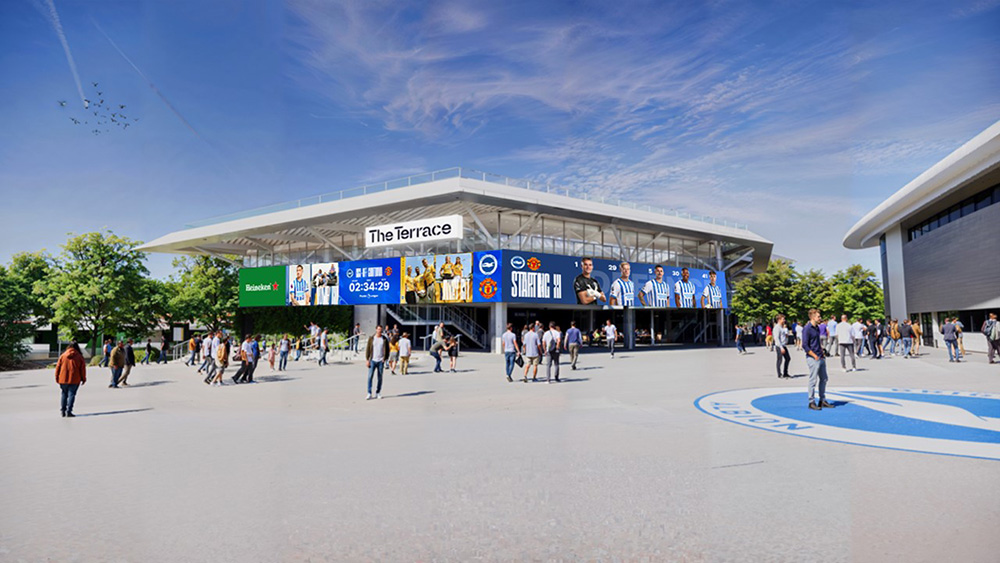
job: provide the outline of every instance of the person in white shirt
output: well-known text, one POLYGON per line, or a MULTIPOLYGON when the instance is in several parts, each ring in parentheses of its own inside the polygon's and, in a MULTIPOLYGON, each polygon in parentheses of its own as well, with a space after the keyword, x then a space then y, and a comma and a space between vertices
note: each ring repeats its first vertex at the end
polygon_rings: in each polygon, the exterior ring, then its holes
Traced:
POLYGON ((796 323, 795 331, 796 335, 796 347, 798 350, 802 350, 802 342, 804 326, 803 323, 796 323))
POLYGON ((664 272, 664 268, 660 265, 656 265, 654 271, 655 278, 647 281, 637 296, 644 307, 648 307, 665 308, 669 307, 670 292, 667 282, 663 280, 664 272))
POLYGON ((560 348, 562 340, 562 334, 555 322, 549 322, 549 329, 544 333, 543 340, 543 347, 545 351, 546 361, 546 382, 551 384, 553 367, 555 372, 555 381, 559 382, 559 367, 560 348))
POLYGON ((512 376, 513 370, 516 364, 516 357, 521 353, 518 345, 516 336, 513 332, 513 323, 508 323, 505 331, 501 337, 502 347, 505 358, 505 371, 508 382, 513 382, 512 376))
POLYGON ((523 382, 527 382, 527 375, 529 370, 534 369, 532 377, 532 381, 537 381, 537 373, 541 352, 540 348, 541 344, 539 340, 538 333, 525 327, 526 329, 522 338, 523 353, 525 360, 525 369, 523 382))
POLYGON ((409 361, 412 353, 412 344, 409 338, 409 333, 404 331, 398 343, 399 347, 400 375, 406 375, 408 372, 409 361))
POLYGON ((328 349, 328 340, 327 329, 323 329, 320 335, 319 340, 319 356, 318 365, 322 366, 328 364, 326 357, 328 349))
POLYGON ((837 329, 836 337, 839 345, 839 354, 841 358, 842 369, 848 372, 856 371, 855 346, 850 323, 846 314, 843 314, 841 322, 836 325, 837 329), (851 361, 851 369, 847 369, 846 364, 846 358, 849 353, 851 361))
POLYGON ((838 322, 837 324, 835 316, 831 316, 831 318, 827 323, 828 346, 827 351, 827 355, 839 355, 837 332, 838 322))
POLYGON ((782 313, 777 316, 776 322, 772 330, 772 334, 774 339, 774 348, 777 358, 777 374, 779 378, 789 378, 788 368, 790 361, 790 354, 787 349, 788 331, 785 325, 786 319, 782 313), (782 370, 782 360, 785 364, 782 370))
POLYGON ((851 336, 853 341, 856 354, 858 358, 862 357, 864 353, 865 325, 858 319, 851 326, 851 336))
POLYGON ((278 371, 286 371, 288 358, 291 348, 291 341, 288 334, 285 334, 279 342, 279 346, 278 350, 279 354, 279 362, 278 371))
POLYGON ((617 329, 610 319, 608 319, 604 328, 604 332, 611 358, 614 358, 615 350, 615 345, 617 337, 617 329))

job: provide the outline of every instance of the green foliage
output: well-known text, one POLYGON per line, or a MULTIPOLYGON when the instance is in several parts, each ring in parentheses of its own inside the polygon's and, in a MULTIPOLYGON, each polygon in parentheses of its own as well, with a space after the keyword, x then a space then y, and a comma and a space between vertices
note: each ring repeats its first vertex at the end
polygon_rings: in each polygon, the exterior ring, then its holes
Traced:
POLYGON ((36 324, 45 324, 52 317, 52 312, 42 301, 39 295, 34 294, 34 286, 36 282, 47 280, 52 274, 53 258, 44 251, 37 252, 22 252, 13 255, 8 271, 10 282, 6 287, 17 286, 27 297, 31 304, 31 313, 36 319, 36 324))
POLYGON ((824 316, 847 314, 851 320, 859 318, 870 319, 882 317, 884 309, 882 287, 872 272, 858 265, 853 265, 827 279, 821 271, 811 270, 799 274, 789 261, 775 260, 769 264, 766 272, 742 280, 735 285, 732 300, 732 309, 739 322, 772 322, 777 314, 784 314, 792 321, 807 321, 809 308, 818 308, 824 316))
POLYGON ((845 270, 838 271, 830 279, 831 290, 824 300, 822 308, 825 313, 838 315, 846 313, 850 319, 862 318, 867 319, 881 318, 884 314, 883 289, 872 271, 865 269, 859 265, 852 265, 845 270))
POLYGON ((0 265, 0 287, 5 288, 0 293, 0 368, 8 368, 16 366, 24 357, 29 348, 23 341, 34 334, 34 327, 29 318, 32 313, 32 301, 29 296, 13 274, 6 268, 0 265))
POLYGON ((173 263, 174 267, 180 269, 179 279, 171 283, 173 291, 168 305, 174 318, 184 321, 192 321, 211 330, 230 329, 239 305, 239 287, 238 268, 230 263, 215 257, 197 256, 198 257, 176 259, 173 263))
POLYGON ((62 336, 68 339, 83 331, 92 333, 91 348, 93 352, 98 335, 138 330, 144 327, 153 327, 156 321, 155 310, 159 296, 149 294, 155 288, 146 277, 145 254, 135 249, 141 243, 111 233, 93 232, 70 238, 64 246, 62 254, 56 259, 53 273, 46 278, 35 283, 34 291, 44 305, 52 310, 52 320, 59 325, 62 336))

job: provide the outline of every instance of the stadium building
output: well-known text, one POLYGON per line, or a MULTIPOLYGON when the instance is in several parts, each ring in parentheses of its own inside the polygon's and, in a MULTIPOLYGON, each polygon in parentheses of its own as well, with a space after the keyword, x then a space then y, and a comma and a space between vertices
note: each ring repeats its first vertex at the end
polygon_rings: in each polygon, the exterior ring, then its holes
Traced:
POLYGON ((557 320, 565 331, 572 320, 588 335, 610 318, 626 336, 625 346, 723 342, 729 332, 726 311, 732 283, 741 277, 766 270, 773 244, 740 224, 611 199, 590 197, 572 190, 460 168, 453 168, 242 212, 196 223, 143 245, 143 251, 212 256, 240 262, 241 306, 299 306, 354 305, 354 318, 368 332, 375 323, 402 325, 419 338, 441 321, 462 337, 462 346, 498 351, 499 338, 509 321, 519 328, 532 320, 557 320), (630 271, 625 277, 619 262, 630 261, 630 271), (593 270, 588 277, 584 257, 590 257, 593 270))
POLYGON ((846 235, 842 244, 851 250, 879 246, 887 316, 900 319, 908 317, 922 326, 925 344, 942 346, 940 327, 945 317, 959 317, 967 333, 978 333, 964 339, 966 349, 985 351, 987 342, 978 332, 989 311, 1000 311, 1000 164, 1000 122, 997 122, 924 172, 866 215, 846 235))

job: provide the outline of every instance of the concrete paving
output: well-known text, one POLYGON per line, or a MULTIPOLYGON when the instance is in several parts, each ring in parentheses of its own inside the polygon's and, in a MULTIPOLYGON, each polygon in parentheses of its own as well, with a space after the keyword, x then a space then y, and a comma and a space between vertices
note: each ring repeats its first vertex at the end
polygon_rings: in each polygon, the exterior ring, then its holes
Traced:
MULTIPOLYGON (((460 374, 430 374, 428 357, 416 359, 412 376, 387 376, 382 401, 366 401, 364 366, 345 362, 322 367, 298 361, 281 375, 260 364, 257 384, 211 388, 182 363, 135 368, 129 389, 109 390, 107 369, 92 369, 78 396, 75 419, 59 418, 57 388, 50 370, 0 373, 0 491, 0 561, 464 561, 468 560, 825 561, 998 561, 1000 555, 1000 461, 906 452, 813 440, 758 430, 713 418, 693 407, 694 399, 715 391, 750 387, 801 388, 805 404, 805 379, 780 380, 773 376, 774 355, 759 347, 740 357, 733 348, 626 352, 583 355, 580 371, 563 370, 564 384, 505 382, 500 357, 468 353, 459 359, 460 374)), ((941 351, 930 350, 919 360, 860 361, 864 371, 846 374, 831 365, 831 386, 900 386, 1000 393, 1000 366, 989 366, 980 354, 965 364, 949 364, 941 351)), ((793 352, 792 373, 805 373, 803 354, 793 352)))

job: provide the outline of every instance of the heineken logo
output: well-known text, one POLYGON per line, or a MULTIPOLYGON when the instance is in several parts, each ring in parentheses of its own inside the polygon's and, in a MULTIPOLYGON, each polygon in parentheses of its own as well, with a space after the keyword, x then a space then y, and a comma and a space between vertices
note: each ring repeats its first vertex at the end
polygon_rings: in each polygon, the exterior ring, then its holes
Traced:
POLYGON ((274 283, 272 284, 245 284, 245 291, 248 292, 277 291, 279 288, 279 283, 274 283))

